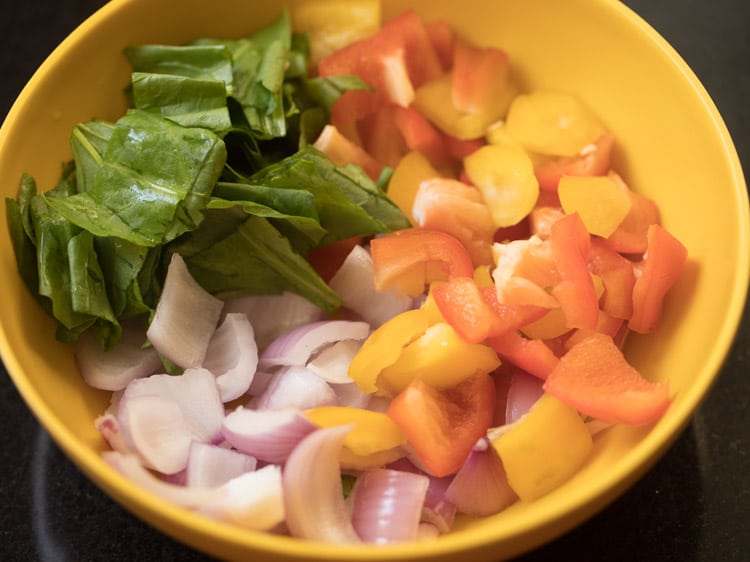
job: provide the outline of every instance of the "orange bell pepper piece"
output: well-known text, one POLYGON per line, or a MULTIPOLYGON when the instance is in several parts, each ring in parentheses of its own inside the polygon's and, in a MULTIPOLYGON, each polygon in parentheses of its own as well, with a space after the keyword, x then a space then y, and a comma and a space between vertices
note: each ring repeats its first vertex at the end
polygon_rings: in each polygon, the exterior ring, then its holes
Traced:
POLYGON ((436 477, 443 477, 455 473, 465 461, 478 439, 485 435, 493 420, 496 396, 493 378, 485 372, 478 372, 453 388, 440 390, 432 387, 420 379, 416 379, 393 399, 386 413, 391 417, 406 435, 409 443, 423 466, 436 477))
POLYGON ((591 243, 590 237, 579 215, 575 213, 564 217, 553 224, 549 241, 555 263, 562 279, 552 289, 552 293, 557 299, 564 312, 569 328, 595 328, 598 315, 598 298, 595 286, 587 267, 587 259, 591 243))
POLYGON ((457 277, 472 277, 474 269, 471 258, 463 244, 452 235, 438 231, 416 228, 411 228, 373 239, 370 244, 373 263, 375 285, 377 290, 383 291, 395 286, 414 297, 423 293, 427 284, 437 280, 445 280, 457 277))
POLYGON ((497 336, 516 329, 547 312, 543 307, 502 305, 497 301, 496 294, 493 286, 481 287, 471 278, 456 278, 450 281, 433 284, 431 293, 442 316, 458 333, 468 343, 479 343, 490 337, 497 336))
POLYGON ((507 110, 510 96, 514 91, 510 89, 509 78, 510 65, 507 53, 501 49, 488 47, 483 49, 458 38, 455 42, 453 61, 451 98, 453 105, 458 111, 471 114, 488 114, 494 116, 494 120, 501 118, 507 110))
POLYGON ((633 309, 632 295, 633 287, 636 281, 633 263, 615 251, 603 240, 596 238, 592 238, 588 258, 588 266, 590 271, 600 277, 605 287, 605 291, 601 299, 601 309, 615 318, 627 319, 631 317, 633 309))
POLYGON ((543 387, 545 391, 584 414, 606 422, 639 425, 655 421, 663 414, 670 404, 668 385, 664 383, 653 383, 644 378, 634 367, 629 364, 611 337, 598 333, 593 333, 576 344, 560 358, 558 365, 548 376, 543 387))
POLYGON ((607 244, 616 251, 623 254, 641 254, 647 250, 647 233, 650 225, 660 223, 660 215, 658 207, 654 201, 629 189, 622 179, 612 171, 609 176, 617 182, 631 200, 630 210, 612 234, 607 237, 607 244))
POLYGON ((444 135, 421 114, 412 107, 397 107, 393 115, 394 123, 404 140, 405 145, 409 151, 418 151, 425 155, 432 165, 438 168, 444 168, 449 165, 447 148, 444 139, 444 135))
POLYGON ((313 146, 325 154, 336 166, 343 166, 351 163, 360 166, 369 177, 375 181, 378 179, 383 166, 361 147, 341 134, 333 125, 327 124, 313 145, 313 146))
POLYGON ((549 347, 542 340, 525 338, 518 331, 512 331, 498 336, 488 338, 487 344, 495 350, 502 359, 507 361, 529 373, 543 380, 547 379, 552 370, 557 366, 559 359, 549 347))
POLYGON ((610 133, 604 133, 591 145, 586 146, 581 153, 574 156, 554 158, 544 161, 535 167, 535 173, 541 189, 545 191, 556 192, 560 179, 564 176, 604 176, 608 173, 611 163, 611 154, 614 143, 614 136, 610 133))
POLYGON ((656 329, 662 316, 663 303, 665 295, 677 281, 687 259, 687 250, 681 242, 661 226, 654 224, 649 227, 647 237, 648 242, 647 251, 641 265, 641 273, 633 287, 633 313, 628 323, 629 328, 633 331, 640 333, 649 333, 656 329))

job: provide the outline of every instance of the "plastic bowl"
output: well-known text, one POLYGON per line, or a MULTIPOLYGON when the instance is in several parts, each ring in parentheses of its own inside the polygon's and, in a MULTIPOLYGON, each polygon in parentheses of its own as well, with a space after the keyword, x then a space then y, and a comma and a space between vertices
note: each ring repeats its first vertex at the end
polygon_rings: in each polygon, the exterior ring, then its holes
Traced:
MULTIPOLYGON (((427 20, 443 18, 476 42, 505 48, 524 88, 549 87, 578 93, 600 115, 617 140, 613 165, 634 189, 658 201, 664 225, 688 247, 689 262, 684 275, 668 297, 664 322, 655 334, 630 339, 625 353, 642 373, 653 380, 668 380, 674 401, 663 419, 648 427, 615 427, 600 436, 590 461, 575 477, 548 495, 531 503, 519 503, 494 517, 461 521, 458 530, 431 542, 383 547, 332 546, 242 530, 180 509, 142 491, 109 468, 99 457, 105 445, 92 422, 107 406, 109 394, 88 389, 77 374, 70 347, 54 341, 54 324, 39 308, 18 277, 7 228, 0 237, 2 304, 0 311, 0 348, 4 363, 25 401, 57 443, 87 476, 130 511, 167 534, 213 556, 227 559, 298 560, 493 560, 515 556, 564 533, 610 503, 646 471, 676 439, 712 385, 729 350, 741 316, 750 278, 750 242, 747 192, 736 152, 720 115, 696 77, 666 41, 624 5, 610 0, 464 0, 426 0, 407 2, 384 0, 385 19, 412 5, 427 20)), ((71 157, 68 140, 73 124, 93 118, 115 120, 125 109, 123 90, 129 79, 129 68, 121 52, 126 45, 150 42, 179 44, 200 36, 240 37, 277 16, 282 2, 178 0, 113 0, 81 25, 46 60, 17 99, 0 132, 0 188, 5 196, 14 197, 22 172, 32 173, 43 190, 57 182, 61 163, 71 157)))

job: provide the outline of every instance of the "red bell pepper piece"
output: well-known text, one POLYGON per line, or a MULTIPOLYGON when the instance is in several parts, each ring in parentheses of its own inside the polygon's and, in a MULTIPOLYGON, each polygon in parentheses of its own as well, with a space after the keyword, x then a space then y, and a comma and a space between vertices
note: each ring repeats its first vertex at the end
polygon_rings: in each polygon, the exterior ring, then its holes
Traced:
POLYGON ((641 254, 647 250, 647 233, 650 225, 660 223, 660 215, 658 207, 654 201, 644 196, 630 190, 618 175, 610 172, 610 176, 620 183, 623 189, 626 190, 631 200, 631 209, 617 228, 606 240, 608 245, 618 252, 624 254, 641 254))
POLYGON ((670 401, 667 383, 651 383, 628 363, 611 337, 596 333, 590 335, 571 348, 560 360, 557 366, 549 375, 544 384, 544 390, 584 414, 606 422, 639 425, 652 422, 659 418, 669 406, 670 401))
POLYGON ((552 225, 549 241, 555 263, 561 279, 552 289, 552 294, 557 298, 566 317, 566 325, 570 328, 595 328, 598 316, 598 299, 593 281, 587 267, 587 258, 591 244, 590 236, 578 214, 574 213, 562 218, 552 225))
POLYGON ((381 172, 383 165, 372 157, 369 153, 357 144, 346 137, 331 124, 325 126, 313 146, 323 152, 336 166, 342 166, 351 163, 358 165, 373 181, 377 180, 381 172))
POLYGON ((366 152, 379 162, 392 168, 396 167, 403 156, 407 153, 408 149, 395 120, 398 106, 388 103, 382 105, 378 110, 362 119, 359 125, 359 130, 362 140, 362 145, 366 152))
POLYGON ((452 388, 441 390, 431 387, 419 378, 414 379, 404 390, 394 397, 386 413, 401 428, 422 465, 434 476, 443 477, 454 473, 465 461, 478 439, 485 435, 493 420, 496 396, 493 378, 488 373, 479 372, 452 388))
POLYGON ((561 177, 565 175, 582 176, 605 176, 610 169, 611 155, 615 137, 610 133, 604 133, 591 148, 576 156, 555 158, 542 163, 534 170, 541 190, 556 192, 561 177))
POLYGON ((453 65, 453 57, 456 35, 452 25, 444 20, 435 20, 425 23, 425 29, 429 39, 440 61, 443 71, 447 72, 450 71, 453 65))
POLYGON ((633 313, 629 321, 628 325, 631 330, 640 333, 649 333, 656 329, 662 316, 663 303, 665 295, 672 287, 679 277, 687 258, 687 250, 681 242, 661 226, 654 224, 649 227, 647 237, 648 242, 647 251, 641 265, 641 274, 635 282, 633 289, 633 313))
POLYGON ((633 288, 636 280, 632 262, 613 250, 601 239, 592 237, 588 260, 589 270, 601 278, 605 288, 604 294, 602 298, 602 310, 615 318, 624 319, 630 318, 633 310, 632 296, 633 288))
POLYGON ((307 255, 307 260, 321 277, 326 282, 330 281, 355 246, 361 244, 363 240, 363 236, 357 236, 340 240, 312 249, 307 255))
POLYGON ((432 286, 431 294, 442 316, 464 340, 470 343, 479 343, 489 338, 515 330, 547 313, 545 308, 530 306, 506 306, 497 302, 494 287, 479 287, 472 278, 458 277, 446 282, 436 283, 432 286))
POLYGON ((435 168, 441 168, 448 165, 448 154, 444 139, 444 135, 422 115, 411 107, 396 107, 393 117, 397 128, 404 140, 406 147, 410 150, 421 151, 435 168))
POLYGON ((474 268, 471 258, 463 244, 455 237, 444 232, 418 228, 399 230, 391 234, 373 239, 370 244, 373 263, 376 290, 383 291, 395 286, 414 296, 424 293, 424 286, 436 280, 446 280, 458 277, 472 277, 474 268))
POLYGON ((499 99, 503 99, 507 94, 509 75, 509 58, 503 50, 489 47, 481 48, 459 39, 455 41, 453 65, 453 77, 451 86, 451 97, 454 107, 462 113, 481 114, 492 110, 497 104, 499 99))
POLYGON ((330 122, 345 136, 362 147, 363 143, 359 129, 360 122, 368 116, 378 111, 386 102, 379 93, 363 90, 347 90, 332 104, 330 122))
POLYGON ((552 370, 557 366, 559 359, 549 347, 542 340, 525 338, 518 331, 511 331, 499 336, 488 338, 486 343, 495 350, 500 358, 509 362, 521 369, 543 380, 547 379, 552 370))

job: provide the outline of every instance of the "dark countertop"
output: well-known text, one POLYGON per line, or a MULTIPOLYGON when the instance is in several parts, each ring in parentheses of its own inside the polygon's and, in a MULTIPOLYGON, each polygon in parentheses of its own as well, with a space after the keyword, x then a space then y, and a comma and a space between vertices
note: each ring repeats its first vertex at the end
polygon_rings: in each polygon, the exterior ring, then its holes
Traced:
MULTIPOLYGON (((651 471, 607 509, 567 535, 522 558, 526 561, 570 559, 611 560, 750 561, 750 314, 746 306, 742 326, 718 382, 685 431, 651 471)), ((84 561, 157 560, 194 561, 206 558, 146 526, 104 495, 67 460, 28 410, 3 369, 0 384, 0 560, 84 561)), ((627 0, 628 4, 664 35, 695 71, 716 103, 734 139, 747 176, 750 172, 750 6, 747 0, 658 0, 627 0)), ((82 20, 105 2, 98 0, 28 0, 4 2, 0 19, 0 115, 4 116, 33 71, 62 39, 82 20)))

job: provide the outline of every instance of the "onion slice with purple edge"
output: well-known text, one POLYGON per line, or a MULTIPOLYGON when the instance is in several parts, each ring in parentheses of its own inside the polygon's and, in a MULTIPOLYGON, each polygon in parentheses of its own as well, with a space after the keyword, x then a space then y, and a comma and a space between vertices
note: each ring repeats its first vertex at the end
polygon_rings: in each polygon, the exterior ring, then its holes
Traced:
POLYGON ((225 440, 236 449, 263 461, 278 464, 283 463, 302 439, 318 428, 299 409, 289 408, 277 410, 252 410, 241 406, 227 414, 223 421, 222 434, 225 440))
POLYGON ((347 256, 339 269, 331 279, 329 285, 342 299, 344 306, 358 314, 361 318, 376 328, 394 316, 413 307, 414 303, 412 298, 408 294, 392 290, 380 292, 376 290, 374 280, 374 272, 371 255, 364 247, 356 245, 347 256))
POLYGON ((480 438, 474 447, 467 460, 457 472, 445 493, 447 499, 453 503, 459 512, 472 516, 487 516, 499 512, 513 503, 518 499, 508 483, 506 474, 501 460, 494 449, 486 438, 480 438))
POLYGON ((542 386, 544 381, 528 373, 519 369, 515 369, 511 376, 506 402, 505 420, 505 424, 511 424, 521 419, 544 393, 542 386))
POLYGON ((273 366, 304 366, 315 353, 325 346, 344 340, 363 340, 369 335, 370 327, 366 322, 339 320, 325 320, 301 326, 276 338, 262 353, 260 357, 260 368, 267 368, 273 366))
POLYGON ((287 461, 283 473, 284 499, 286 510, 286 524, 291 534, 295 537, 332 543, 356 543, 360 540, 352 525, 343 493, 339 463, 339 458, 345 437, 354 425, 347 425, 318 429, 304 438, 292 452, 287 461))
POLYGON ((224 410, 213 375, 205 369, 189 369, 179 376, 160 374, 131 381, 122 393, 117 405, 117 418, 124 443, 131 449, 143 455, 150 465, 165 473, 173 473, 186 468, 191 441, 195 440, 202 442, 211 442, 220 435, 224 414, 224 410))
POLYGON ((284 508, 281 469, 274 465, 269 465, 255 471, 247 472, 217 487, 186 487, 162 481, 143 466, 135 455, 129 455, 111 451, 107 451, 101 454, 105 462, 131 482, 156 495, 174 504, 201 512, 212 517, 232 522, 246 528, 256 530, 269 530, 281 523, 284 519, 284 508))
POLYGON ((224 313, 241 313, 246 315, 253 326, 258 349, 264 349, 274 340, 283 334, 303 325, 322 320, 326 315, 325 311, 301 296, 290 292, 284 292, 277 295, 250 295, 225 299, 224 313))
POLYGON ((254 337, 253 327, 245 315, 237 313, 232 313, 225 315, 224 319, 211 338, 207 350, 203 366, 215 376, 222 402, 227 402, 235 399, 245 394, 251 386, 258 364, 258 350, 254 337))
POLYGON ((171 258, 161 295, 152 320, 147 332, 147 336, 157 352, 173 363, 183 368, 200 367, 203 362, 210 340, 218 324, 223 307, 223 302, 205 291, 192 277, 182 257, 175 252, 171 258))
POLYGON ((382 468, 367 471, 358 476, 348 500, 351 506, 353 527, 363 542, 383 544, 412 541, 417 539, 423 507, 429 482, 429 477, 416 473, 382 468))
POLYGON ((145 325, 142 320, 133 318, 122 322, 122 334, 117 344, 106 351, 89 330, 82 332, 75 345, 74 357, 80 374, 85 382, 91 387, 103 390, 114 391, 121 390, 132 380, 153 374, 162 368, 162 363, 156 350, 152 347, 143 345, 147 342, 145 325))

